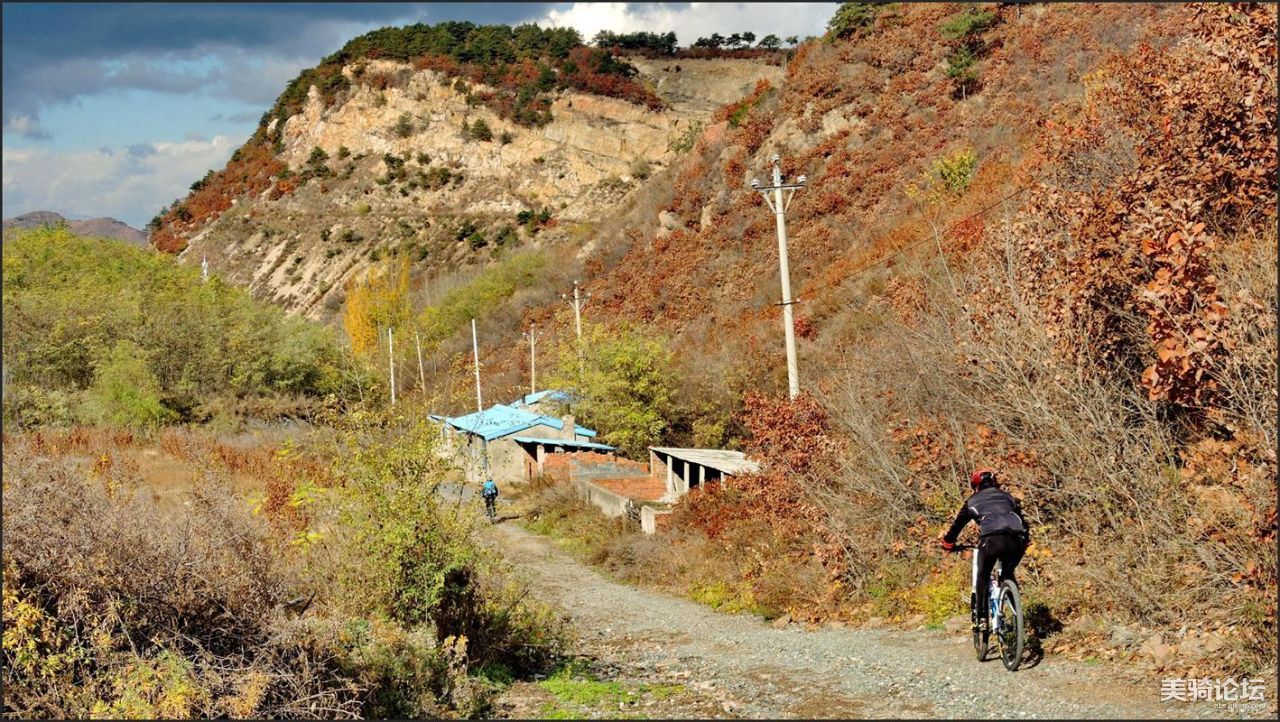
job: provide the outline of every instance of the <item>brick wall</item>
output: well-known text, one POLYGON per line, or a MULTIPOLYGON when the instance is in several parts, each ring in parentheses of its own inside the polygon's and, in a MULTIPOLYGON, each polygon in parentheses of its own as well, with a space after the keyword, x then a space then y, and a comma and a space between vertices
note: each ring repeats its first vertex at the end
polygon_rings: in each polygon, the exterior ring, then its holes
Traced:
POLYGON ((543 473, 549 476, 560 483, 568 483, 570 480, 570 462, 567 454, 547 454, 543 464, 543 473))
POLYGON ((598 454, 573 454, 569 461, 572 479, 594 481, 602 479, 618 479, 636 477, 648 477, 647 465, 623 459, 616 459, 598 454))
POLYGON ((596 485, 637 501, 656 501, 662 498, 666 492, 665 481, 647 476, 633 476, 631 477, 590 479, 596 485))

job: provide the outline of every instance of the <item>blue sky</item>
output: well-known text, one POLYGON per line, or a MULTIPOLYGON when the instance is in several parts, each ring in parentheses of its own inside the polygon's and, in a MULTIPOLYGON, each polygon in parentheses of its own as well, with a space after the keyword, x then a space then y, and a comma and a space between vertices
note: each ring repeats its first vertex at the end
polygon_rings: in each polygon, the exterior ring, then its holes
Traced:
POLYGON ((574 26, 589 39, 598 29, 676 31, 684 45, 702 35, 750 30, 759 34, 819 34, 836 4, 686 3, 7 3, 3 4, 3 205, 5 218, 32 210, 53 210, 72 217, 111 216, 140 227, 209 169, 223 166, 232 151, 251 134, 259 118, 291 78, 356 35, 383 26, 448 20, 574 26))

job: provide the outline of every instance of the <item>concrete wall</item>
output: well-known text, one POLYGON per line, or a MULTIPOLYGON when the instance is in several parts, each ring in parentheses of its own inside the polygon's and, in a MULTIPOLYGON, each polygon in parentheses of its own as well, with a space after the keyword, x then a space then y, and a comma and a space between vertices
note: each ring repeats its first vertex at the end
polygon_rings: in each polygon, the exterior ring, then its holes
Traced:
POLYGON ((575 481, 571 483, 587 501, 598 508, 606 515, 614 518, 627 516, 634 504, 630 499, 586 481, 575 481))
POLYGON ((642 531, 646 534, 651 535, 656 533, 658 529, 667 526, 665 522, 669 521, 669 516, 672 510, 662 510, 647 506, 643 506, 640 510, 640 523, 642 531))

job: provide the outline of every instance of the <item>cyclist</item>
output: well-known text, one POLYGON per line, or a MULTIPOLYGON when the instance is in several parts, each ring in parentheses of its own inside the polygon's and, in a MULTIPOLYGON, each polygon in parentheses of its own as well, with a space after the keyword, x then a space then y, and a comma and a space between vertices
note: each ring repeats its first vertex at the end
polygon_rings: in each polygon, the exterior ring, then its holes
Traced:
POLYGON ((985 592, 985 587, 997 560, 1001 563, 1001 582, 1014 579, 1014 570, 1023 557, 1030 540, 1029 529, 1022 514, 1020 503, 1007 492, 1000 488, 994 470, 984 468, 974 471, 969 480, 974 492, 965 502, 947 533, 939 539, 944 550, 952 551, 961 532, 970 520, 978 523, 980 538, 977 550, 979 556, 979 588, 976 593, 977 611, 980 632, 988 632, 988 596, 985 592))
POLYGON ((496 506, 496 501, 499 492, 496 484, 491 477, 483 484, 482 493, 487 513, 491 521, 493 520, 496 506))

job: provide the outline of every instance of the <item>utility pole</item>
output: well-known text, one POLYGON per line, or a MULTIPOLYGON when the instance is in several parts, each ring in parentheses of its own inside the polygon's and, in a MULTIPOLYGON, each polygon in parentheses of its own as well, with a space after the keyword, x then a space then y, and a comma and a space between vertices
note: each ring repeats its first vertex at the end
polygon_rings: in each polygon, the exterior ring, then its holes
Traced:
POLYGON ((474 369, 476 385, 477 405, 478 413, 483 411, 481 391, 480 372, 480 366, 478 356, 478 344, 476 328, 476 321, 473 317, 472 321, 473 341, 473 347, 474 369))
POLYGON ((536 329, 536 325, 531 325, 530 330, 522 335, 529 340, 530 346, 531 379, 530 380, 530 395, 536 394, 536 341, 540 335, 536 329))
POLYGON ((396 393, 395 370, 393 343, 393 329, 389 325, 388 329, 389 351, 390 385, 391 404, 394 406, 396 402, 396 393))
POLYGON ((789 396, 793 401, 799 393, 798 367, 792 305, 795 304, 791 296, 785 216, 785 212, 796 191, 805 186, 807 179, 805 175, 800 175, 794 183, 784 184, 781 171, 780 156, 776 153, 772 157, 772 186, 761 187, 759 180, 752 179, 749 186, 761 193, 770 209, 775 213, 779 250, 782 301, 788 373, 789 396))
POLYGON ((562 299, 568 301, 574 310, 576 329, 578 344, 578 350, 580 370, 583 365, 583 355, 582 334, 581 309, 591 297, 590 292, 580 295, 579 288, 579 282, 575 280, 573 286, 573 293, 571 302, 568 295, 562 293, 562 299))
POLYGON ((425 395, 425 375, 420 343, 419 332, 415 328, 414 335, 419 369, 420 389, 425 395))

